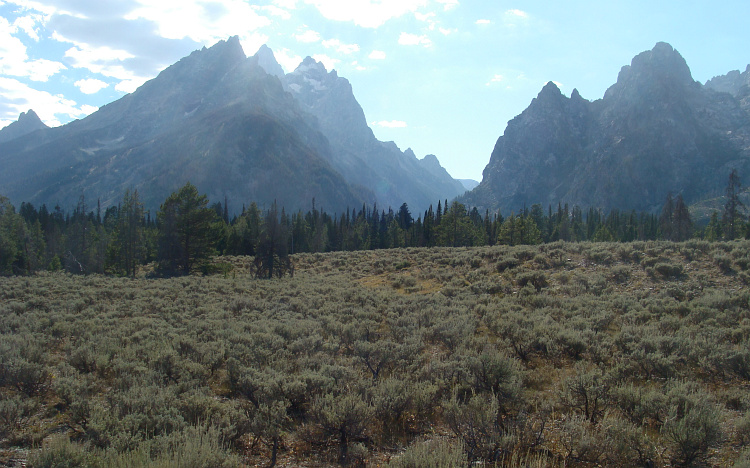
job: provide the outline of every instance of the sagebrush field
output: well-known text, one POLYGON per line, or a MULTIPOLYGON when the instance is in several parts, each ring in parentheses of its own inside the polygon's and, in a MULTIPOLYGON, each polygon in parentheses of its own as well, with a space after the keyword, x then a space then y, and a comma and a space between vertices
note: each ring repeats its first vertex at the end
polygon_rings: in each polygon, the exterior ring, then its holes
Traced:
POLYGON ((222 257, 224 274, 151 280, 143 272, 135 279, 50 273, 0 279, 0 462, 12 466, 191 467, 236 466, 464 466, 479 460, 487 466, 750 466, 750 241, 692 242, 554 243, 537 246, 457 248, 423 248, 294 255, 295 276, 269 280, 254 279, 251 257, 222 257))

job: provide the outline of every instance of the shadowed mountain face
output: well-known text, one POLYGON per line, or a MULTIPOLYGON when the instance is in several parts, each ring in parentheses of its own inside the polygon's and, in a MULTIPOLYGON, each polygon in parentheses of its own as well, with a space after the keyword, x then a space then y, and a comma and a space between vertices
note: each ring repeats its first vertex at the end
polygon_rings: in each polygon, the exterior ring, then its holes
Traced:
POLYGON ((705 87, 693 80, 685 60, 669 44, 659 43, 654 48, 635 57, 630 65, 622 68, 616 84, 609 88, 602 99, 592 102, 584 100, 575 89, 569 98, 564 96, 553 83, 548 83, 523 113, 509 122, 505 132, 498 140, 479 186, 463 198, 463 202, 508 213, 536 203, 546 204, 568 203, 572 205, 653 211, 660 208, 669 192, 682 194, 686 201, 693 202, 722 191, 732 167, 747 175, 750 168, 750 116, 742 99, 739 71, 731 84, 721 86, 734 92, 716 92, 710 81, 705 87))
MULTIPOLYGON (((350 179, 341 168, 339 152, 334 150, 320 122, 294 94, 285 91, 282 82, 284 76, 270 49, 263 47, 254 57, 246 58, 237 36, 186 56, 131 94, 105 106, 86 118, 57 128, 26 125, 26 117, 0 131, 0 193, 19 203, 23 201, 72 207, 83 193, 89 201, 99 199, 104 206, 117 203, 126 189, 137 189, 148 209, 155 210, 168 195, 190 180, 213 201, 228 199, 231 212, 252 201, 268 206, 275 201, 289 210, 308 209, 314 197, 317 206, 331 212, 375 202, 383 203, 370 187, 378 184, 366 180, 350 179)), ((451 192, 440 196, 449 197, 456 195, 451 192)))

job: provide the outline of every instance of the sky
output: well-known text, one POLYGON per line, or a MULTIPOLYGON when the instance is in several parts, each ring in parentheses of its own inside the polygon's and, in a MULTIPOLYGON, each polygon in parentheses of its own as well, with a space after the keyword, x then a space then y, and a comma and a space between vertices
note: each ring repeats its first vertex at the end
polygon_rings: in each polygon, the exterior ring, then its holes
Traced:
POLYGON ((289 73, 308 55, 349 80, 375 134, 382 141, 394 141, 401 149, 412 148, 418 157, 434 153, 453 177, 480 180, 497 138, 503 134, 508 121, 523 111, 548 81, 554 81, 567 97, 576 88, 586 100, 599 99, 616 80, 619 70, 636 55, 661 41, 668 42, 684 56, 696 80, 701 82, 736 69, 744 71, 750 61, 750 3, 746 0, 695 1, 505 0, 225 0, 0 0, 0 128, 16 120, 21 112, 33 109, 47 125, 57 126, 85 116, 132 91, 192 51, 238 34, 246 55, 253 55, 263 43, 271 47, 283 68, 289 73))

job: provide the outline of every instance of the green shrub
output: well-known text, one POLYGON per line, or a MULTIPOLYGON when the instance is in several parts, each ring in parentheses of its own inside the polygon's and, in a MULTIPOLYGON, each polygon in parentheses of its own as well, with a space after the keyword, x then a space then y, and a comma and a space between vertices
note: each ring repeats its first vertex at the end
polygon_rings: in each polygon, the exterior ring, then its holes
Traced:
POLYGON ((30 468, 64 468, 87 467, 92 465, 93 460, 91 456, 87 453, 82 445, 70 442, 69 438, 62 436, 54 438, 40 450, 32 452, 28 460, 30 468))
POLYGON ((721 438, 721 431, 718 411, 714 405, 699 394, 681 395, 671 398, 671 406, 666 420, 660 432, 670 445, 673 463, 679 466, 687 466, 703 458, 707 453, 710 447, 719 442, 721 438))
POLYGON ((403 453, 391 459, 387 466, 389 468, 465 468, 468 464, 468 460, 463 446, 461 442, 442 439, 434 439, 430 440, 416 442, 408 447, 403 453))

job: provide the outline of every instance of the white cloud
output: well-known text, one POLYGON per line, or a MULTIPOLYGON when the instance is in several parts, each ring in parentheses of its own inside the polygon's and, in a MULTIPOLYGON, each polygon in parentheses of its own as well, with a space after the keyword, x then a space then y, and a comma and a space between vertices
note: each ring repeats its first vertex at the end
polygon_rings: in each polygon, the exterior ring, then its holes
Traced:
POLYGON ((129 52, 122 50, 115 50, 108 47, 94 47, 87 44, 78 43, 64 53, 71 60, 74 68, 82 68, 94 73, 119 80, 119 83, 113 88, 117 91, 128 93, 135 91, 142 84, 149 79, 149 77, 139 76, 122 64, 126 59, 133 58, 129 52))
POLYGON ((27 16, 18 17, 14 22, 13 25, 15 29, 23 31, 28 36, 35 41, 39 41, 37 23, 41 22, 42 18, 41 15, 29 15, 27 16))
POLYGON ((297 0, 273 0, 273 4, 281 8, 290 9, 296 9, 296 6, 297 0))
POLYGON ((502 75, 498 75, 500 74, 496 75, 491 78, 490 79, 485 86, 491 86, 496 83, 499 83, 505 80, 505 77, 502 75))
POLYGON ((491 24, 491 21, 487 19, 480 19, 476 21, 475 24, 480 25, 486 25, 491 24))
POLYGON ((288 20, 292 18, 291 13, 285 9, 279 7, 274 5, 269 5, 267 6, 261 7, 261 10, 266 11, 273 16, 279 17, 285 20, 288 20))
POLYGON ((384 60, 386 57, 386 52, 378 50, 375 50, 370 53, 368 57, 371 59, 376 60, 384 60))
POLYGON ((505 12, 503 18, 503 23, 507 26, 511 27, 515 27, 526 24, 530 18, 528 13, 521 10, 516 9, 512 9, 505 12))
POLYGON ((257 51, 263 44, 267 44, 269 39, 267 35, 259 33, 251 33, 240 37, 240 44, 247 55, 247 51, 257 51))
POLYGON ((321 63, 325 66, 326 70, 330 71, 336 68, 337 64, 341 62, 341 60, 330 57, 324 54, 316 54, 311 57, 315 60, 321 63))
POLYGON ((311 30, 306 30, 304 33, 298 34, 294 36, 299 42, 308 43, 318 42, 321 38, 319 33, 315 31, 311 30))
POLYGON ((458 6, 460 1, 456 0, 436 0, 437 2, 438 3, 443 4, 444 11, 448 11, 458 6))
POLYGON ((406 122, 397 120, 392 120, 390 121, 381 121, 371 122, 371 125, 386 128, 405 128, 408 126, 406 122))
POLYGON ((0 121, 16 120, 19 114, 32 108, 46 124, 52 126, 59 126, 61 119, 65 121, 86 116, 95 109, 91 106, 82 106, 78 107, 76 102, 65 98, 61 95, 53 95, 47 92, 35 89, 14 79, 4 77, 0 77, 0 121))
POLYGON ((109 84, 103 81, 96 79, 87 79, 83 80, 79 80, 74 83, 75 86, 78 87, 81 92, 85 94, 94 94, 98 92, 103 89, 108 88, 109 84))
POLYGON ((506 10, 505 15, 507 17, 529 18, 528 17, 528 13, 518 9, 516 9, 506 10))
POLYGON ((445 36, 447 36, 451 34, 459 32, 458 31, 458 29, 452 29, 442 28, 443 27, 439 28, 439 32, 445 36))
POLYGON ((196 42, 206 45, 210 45, 233 34, 239 34, 241 37, 272 23, 268 18, 258 13, 259 7, 241 0, 136 0, 141 5, 124 17, 129 20, 143 19, 155 23, 160 36, 169 39, 181 39, 188 38, 196 42))
POLYGON ((505 79, 503 75, 499 74, 495 74, 486 85, 486 86, 490 86, 495 83, 499 83, 503 81, 505 79))
POLYGON ((330 40, 324 40, 322 43, 324 47, 328 48, 332 48, 341 53, 348 55, 359 51, 360 49, 357 44, 347 44, 341 43, 341 41, 337 39, 332 39, 330 40))
POLYGON ((128 79, 120 81, 116 86, 115 84, 115 90, 125 93, 131 93, 135 91, 139 87, 145 83, 149 79, 145 78, 138 78, 136 79, 128 79))
POLYGON ((398 43, 402 45, 422 45, 426 47, 430 47, 432 45, 432 41, 425 35, 419 35, 402 32, 399 38, 398 43))
POLYGON ((391 19, 400 17, 408 13, 416 12, 419 8, 427 5, 428 0, 303 0, 308 4, 314 5, 324 17, 331 20, 352 22, 360 27, 373 28, 379 27, 391 19))
POLYGON ((367 69, 366 67, 359 64, 358 61, 353 61, 351 64, 354 69, 358 71, 364 71, 367 69))
POLYGON ((4 75, 20 77, 27 77, 34 81, 46 81, 52 76, 67 68, 61 63, 43 59, 33 60, 29 60, 26 47, 14 34, 18 31, 18 27, 10 24, 6 18, 0 16, 0 74, 4 75))
POLYGON ((277 61, 287 73, 295 70, 298 65, 303 61, 301 56, 292 54, 290 50, 285 48, 286 49, 274 50, 274 55, 277 61))
POLYGON ((82 105, 81 108, 81 112, 82 112, 87 115, 89 115, 94 112, 96 112, 99 108, 95 106, 87 105, 82 105))

